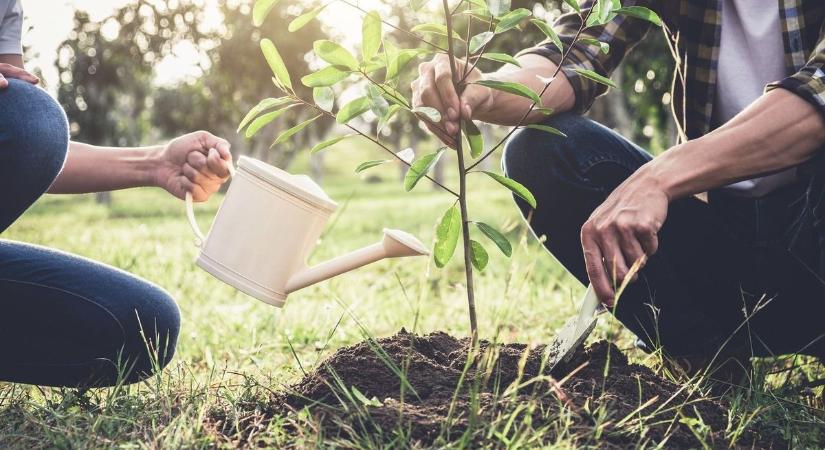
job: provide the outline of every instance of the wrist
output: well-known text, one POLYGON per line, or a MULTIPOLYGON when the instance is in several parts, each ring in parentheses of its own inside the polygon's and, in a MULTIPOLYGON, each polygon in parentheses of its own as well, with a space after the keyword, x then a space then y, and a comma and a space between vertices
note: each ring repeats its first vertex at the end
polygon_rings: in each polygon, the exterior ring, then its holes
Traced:
POLYGON ((669 202, 679 197, 675 183, 676 177, 671 174, 663 154, 662 156, 655 158, 641 167, 632 177, 644 182, 647 188, 663 193, 667 198, 669 202))
POLYGON ((164 185, 163 175, 165 164, 165 159, 164 155, 165 145, 157 145, 141 149, 143 154, 138 158, 141 173, 143 174, 143 182, 145 186, 154 187, 160 187, 164 185))

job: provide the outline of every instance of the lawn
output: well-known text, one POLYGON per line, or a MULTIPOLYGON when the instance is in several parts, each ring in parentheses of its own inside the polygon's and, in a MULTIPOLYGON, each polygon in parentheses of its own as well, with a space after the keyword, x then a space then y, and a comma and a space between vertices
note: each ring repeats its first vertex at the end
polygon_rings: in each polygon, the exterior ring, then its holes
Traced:
MULTIPOLYGON (((457 258, 443 271, 425 257, 383 261, 290 295, 285 308, 276 309, 225 286, 194 265, 197 250, 184 216, 183 204, 157 190, 143 189, 114 193, 111 206, 97 205, 91 196, 45 196, 4 234, 3 238, 50 246, 117 266, 163 286, 178 300, 184 322, 174 362, 161 374, 140 385, 84 392, 0 383, 0 446, 14 448, 168 448, 234 447, 249 437, 218 432, 210 418, 214 410, 242 409, 293 382, 337 348, 363 340, 365 331, 376 338, 393 334, 402 328, 422 334, 442 329, 456 336, 466 336, 469 330, 461 269, 457 258)), ((470 210, 474 217, 499 225, 517 245, 510 260, 489 247, 491 260, 487 270, 477 275, 477 297, 481 337, 502 342, 547 343, 567 317, 573 314, 583 287, 563 270, 527 231, 508 194, 486 180, 473 181, 470 210)), ((450 204, 450 198, 422 183, 413 193, 404 193, 395 170, 374 170, 382 178, 353 175, 352 170, 360 161, 345 153, 328 156, 323 186, 340 205, 310 261, 321 261, 378 239, 382 227, 402 228, 431 244, 437 218, 450 204)), ((808 360, 788 358, 757 364, 758 377, 750 388, 725 398, 732 409, 730 431, 743 422, 763 432, 788 439, 795 448, 816 448, 825 441, 822 388, 806 389, 801 380, 822 370, 808 360), (805 364, 801 369, 783 370, 793 364, 805 364)), ((297 430, 281 420, 263 421, 252 442, 262 446, 326 447, 335 445, 309 426, 297 430)), ((632 337, 605 314, 591 340, 608 338, 635 361, 657 368, 657 359, 632 349, 632 337)), ((516 446, 499 435, 488 442, 491 447, 534 447, 573 448, 578 444, 596 446, 594 437, 569 432, 547 442, 538 435, 516 446)), ((198 219, 206 229, 221 200, 216 198, 198 208, 198 219)), ((291 170, 302 171, 307 162, 299 160, 291 170)), ((698 433, 696 448, 704 446, 698 433)))

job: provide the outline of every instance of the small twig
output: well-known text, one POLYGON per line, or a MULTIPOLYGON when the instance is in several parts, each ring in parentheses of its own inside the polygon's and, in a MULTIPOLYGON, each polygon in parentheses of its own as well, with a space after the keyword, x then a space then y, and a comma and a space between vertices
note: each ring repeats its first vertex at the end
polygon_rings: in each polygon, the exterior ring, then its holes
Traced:
MULTIPOLYGON (((406 161, 377 139, 367 134, 347 123, 345 126, 359 135, 369 140, 389 153, 396 159, 410 168, 411 164, 406 161)), ((293 95, 291 97, 295 100, 305 105, 316 109, 318 112, 334 119, 335 115, 313 103, 307 101, 297 96, 293 95)), ((454 196, 458 197, 459 194, 431 177, 425 174, 424 177, 454 196)))

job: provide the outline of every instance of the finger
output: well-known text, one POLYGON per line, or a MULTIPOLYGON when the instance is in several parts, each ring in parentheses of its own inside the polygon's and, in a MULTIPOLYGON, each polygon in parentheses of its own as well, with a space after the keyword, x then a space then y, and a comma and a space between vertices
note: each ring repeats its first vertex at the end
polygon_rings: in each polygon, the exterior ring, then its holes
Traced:
POLYGON ((186 163, 198 171, 207 171, 207 159, 205 155, 197 151, 192 151, 187 154, 186 163))
POLYGON ((438 126, 429 121, 424 120, 424 123, 429 130, 434 134, 446 145, 451 148, 456 149, 456 143, 454 138, 447 134, 438 126))
POLYGON ((444 105, 443 105, 434 80, 434 72, 431 70, 421 74, 419 81, 419 86, 420 96, 419 98, 420 104, 416 106, 426 106, 434 108, 440 112, 443 118, 446 117, 444 105))
POLYGON ((226 179, 229 175, 229 171, 226 164, 225 160, 221 156, 219 152, 215 147, 209 150, 207 157, 207 167, 212 174, 217 177, 221 179, 226 179))
POLYGON ((201 150, 204 154, 208 153, 209 149, 213 148, 217 148, 219 146, 226 148, 228 151, 229 144, 226 140, 218 137, 207 131, 202 130, 197 132, 198 139, 201 145, 201 150))
POLYGON ((192 193, 193 201, 198 202, 203 202, 207 200, 209 196, 202 187, 194 183, 186 177, 180 177, 180 186, 182 192, 187 192, 192 193))
POLYGON ((645 230, 647 231, 637 232, 637 237, 644 251, 647 256, 651 256, 657 252, 658 246, 658 238, 657 233, 651 230, 645 230))
POLYGON ((454 122, 459 120, 460 102, 456 92, 452 77, 452 71, 448 61, 443 59, 434 65, 434 78, 440 99, 446 108, 446 114, 448 119, 454 122))
POLYGON ((0 89, 5 89, 7 86, 8 88, 8 82, 6 78, 1 74, 0 75, 0 89))
POLYGON ((589 230, 583 229, 582 236, 582 244, 587 274, 594 291, 601 302, 609 307, 613 307, 613 290, 612 285, 607 275, 603 261, 603 256, 600 248, 589 230))
MULTIPOLYGON (((646 256, 637 237, 632 233, 621 233, 619 241, 621 247, 621 251, 624 257, 626 263, 630 264, 631 267, 638 262, 640 262, 639 268, 641 268, 645 262, 646 256)), ((630 274, 634 282, 637 278, 637 272, 630 274)))
POLYGON ((3 75, 7 78, 13 78, 28 82, 32 84, 38 84, 40 80, 38 77, 25 70, 15 66, 6 64, 3 68, 3 75))
POLYGON ((199 185, 204 185, 210 182, 210 178, 205 174, 201 171, 194 168, 190 165, 185 163, 182 168, 182 172, 185 177, 193 183, 199 185))
POLYGON ((622 252, 617 235, 613 233, 606 233, 601 236, 600 242, 600 248, 604 257, 604 264, 608 272, 609 277, 614 283, 614 288, 621 284, 629 269, 622 252))

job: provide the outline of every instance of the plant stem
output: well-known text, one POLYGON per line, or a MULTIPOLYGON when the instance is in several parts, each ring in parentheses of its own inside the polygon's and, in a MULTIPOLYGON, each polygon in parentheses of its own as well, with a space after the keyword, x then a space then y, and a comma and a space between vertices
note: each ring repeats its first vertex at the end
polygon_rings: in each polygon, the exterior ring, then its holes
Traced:
MULTIPOLYGON (((461 136, 463 127, 459 126, 455 138, 457 159, 459 175, 459 193, 458 197, 462 226, 462 238, 464 257, 464 266, 466 281, 467 296, 471 335, 471 343, 473 348, 477 346, 478 340, 478 331, 476 309, 474 297, 473 268, 472 264, 468 213, 467 206, 466 175, 465 164, 461 136)), ((453 18, 447 0, 442 0, 447 29, 448 53, 453 84, 460 98, 462 90, 461 78, 455 60, 455 51, 453 43, 453 18)), ((461 118, 458 124, 461 125, 465 119, 461 118)))

